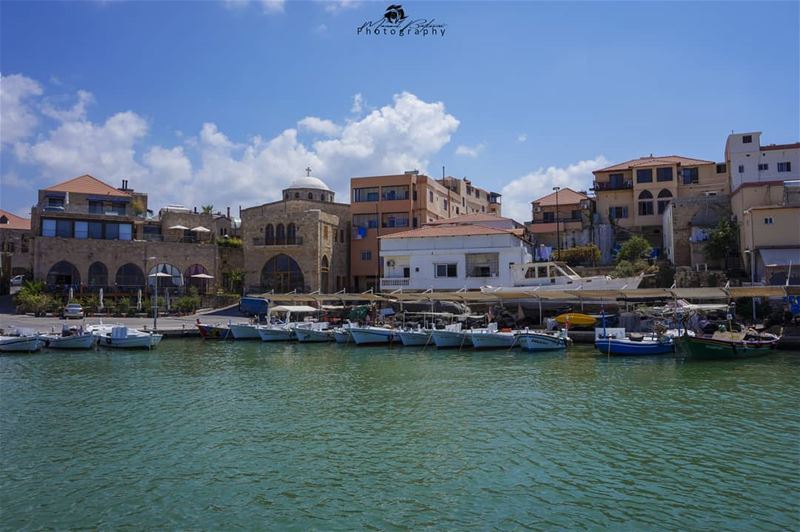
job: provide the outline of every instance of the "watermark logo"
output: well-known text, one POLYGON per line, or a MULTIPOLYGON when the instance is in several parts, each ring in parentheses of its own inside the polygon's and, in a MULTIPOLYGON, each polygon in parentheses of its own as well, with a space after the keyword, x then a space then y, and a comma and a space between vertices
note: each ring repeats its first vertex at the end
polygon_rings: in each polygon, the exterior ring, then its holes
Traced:
POLYGON ((443 37, 446 32, 446 24, 440 23, 433 18, 408 18, 401 4, 392 4, 387 7, 385 13, 380 19, 366 21, 357 28, 357 35, 370 36, 388 36, 405 37, 409 36, 428 37, 436 36, 443 37))

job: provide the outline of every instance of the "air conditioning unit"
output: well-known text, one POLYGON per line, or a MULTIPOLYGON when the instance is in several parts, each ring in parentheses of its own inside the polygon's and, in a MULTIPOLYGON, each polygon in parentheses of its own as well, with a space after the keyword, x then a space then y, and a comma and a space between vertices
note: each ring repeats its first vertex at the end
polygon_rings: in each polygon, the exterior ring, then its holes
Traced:
POLYGON ((697 272, 705 272, 708 270, 706 262, 702 264, 696 264, 695 267, 697 272))
POLYGON ((534 212, 537 213, 542 212, 542 208, 539 206, 535 206, 534 208, 534 212))
POLYGON ((395 266, 395 261, 393 260, 388 260, 386 263, 387 267, 391 267, 390 268, 395 266))

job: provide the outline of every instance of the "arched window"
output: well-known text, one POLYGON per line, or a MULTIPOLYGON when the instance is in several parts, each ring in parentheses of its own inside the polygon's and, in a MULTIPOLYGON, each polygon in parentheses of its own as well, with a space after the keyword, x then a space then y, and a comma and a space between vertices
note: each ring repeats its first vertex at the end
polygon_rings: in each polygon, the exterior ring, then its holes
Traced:
POLYGON ((323 293, 329 292, 329 261, 327 256, 323 256, 321 260, 320 267, 320 285, 319 290, 323 293))
POLYGON ((285 229, 283 224, 278 224, 276 227, 276 234, 275 245, 286 245, 286 238, 285 229))
POLYGON ((275 245, 275 233, 274 228, 272 224, 267 224, 265 230, 265 245, 275 245))
POLYGON ((644 190, 639 194, 638 201, 638 214, 641 216, 646 216, 654 214, 653 203, 653 196, 651 192, 644 190))
POLYGON ((59 287, 67 287, 72 286, 74 287, 80 285, 80 275, 76 267, 71 263, 67 261, 60 261, 52 266, 48 272, 46 283, 48 286, 59 287))
POLYGON ((309 200, 313 200, 313 194, 309 192, 308 194, 308 198, 309 200))
POLYGON ((658 214, 663 214, 669 204, 672 197, 672 193, 666 189, 659 191, 657 205, 658 203, 658 214))
POLYGON ((115 279, 115 283, 118 289, 142 288, 145 284, 144 275, 140 267, 132 263, 127 263, 117 269, 115 279))
POLYGON ((202 264, 194 264, 185 270, 184 274, 184 278, 187 286, 191 287, 192 286, 197 288, 201 291, 204 292, 210 281, 213 277, 209 275, 208 271, 202 264))
POLYGON ((161 263, 149 270, 147 283, 151 287, 155 286, 156 277, 158 280, 159 289, 166 287, 168 288, 179 287, 183 285, 183 277, 180 270, 174 265, 167 263, 161 263), (157 278, 156 273, 160 274, 157 278))
POLYGON ((287 293, 293 290, 304 291, 304 277, 302 271, 296 261, 287 255, 283 254, 279 254, 267 261, 264 265, 261 272, 261 285, 266 290, 273 290, 277 293, 287 293))
POLYGON ((287 226, 287 244, 292 245, 297 244, 296 231, 296 227, 294 223, 289 223, 287 226))
POLYGON ((294 197, 296 198, 294 199, 299 199, 299 192, 295 192, 294 197))
POLYGON ((99 288, 108 286, 108 271, 106 265, 103 263, 98 261, 91 264, 88 271, 88 286, 91 288, 99 288))

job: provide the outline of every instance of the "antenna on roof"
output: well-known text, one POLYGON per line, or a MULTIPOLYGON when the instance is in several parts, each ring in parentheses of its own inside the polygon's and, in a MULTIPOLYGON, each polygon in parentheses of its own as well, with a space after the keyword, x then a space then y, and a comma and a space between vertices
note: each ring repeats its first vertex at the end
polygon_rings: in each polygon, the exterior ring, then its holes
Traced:
POLYGON ((442 179, 445 179, 445 167, 443 164, 442 169, 442 179))

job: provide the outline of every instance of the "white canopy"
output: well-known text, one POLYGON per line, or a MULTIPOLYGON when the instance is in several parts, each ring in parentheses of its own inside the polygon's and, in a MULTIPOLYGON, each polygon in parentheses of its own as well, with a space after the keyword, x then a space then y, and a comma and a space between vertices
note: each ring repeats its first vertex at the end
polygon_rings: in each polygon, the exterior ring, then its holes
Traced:
POLYGON ((202 226, 198 226, 191 229, 192 232, 202 232, 204 233, 211 232, 210 229, 206 228, 202 226))
POLYGON ((156 272, 158 273, 149 274, 148 277, 165 277, 169 278, 174 277, 171 275, 166 273, 160 272, 156 272))
POLYGON ((171 226, 167 229, 172 230, 188 230, 189 228, 185 226, 181 225, 173 225, 175 226, 171 226))
POLYGON ((281 306, 276 306, 269 309, 272 312, 289 312, 293 313, 312 312, 318 312, 319 309, 309 306, 299 306, 283 305, 281 306))
POLYGON ((196 274, 189 276, 193 278, 204 279, 212 279, 215 277, 205 273, 199 273, 197 274, 196 274))

